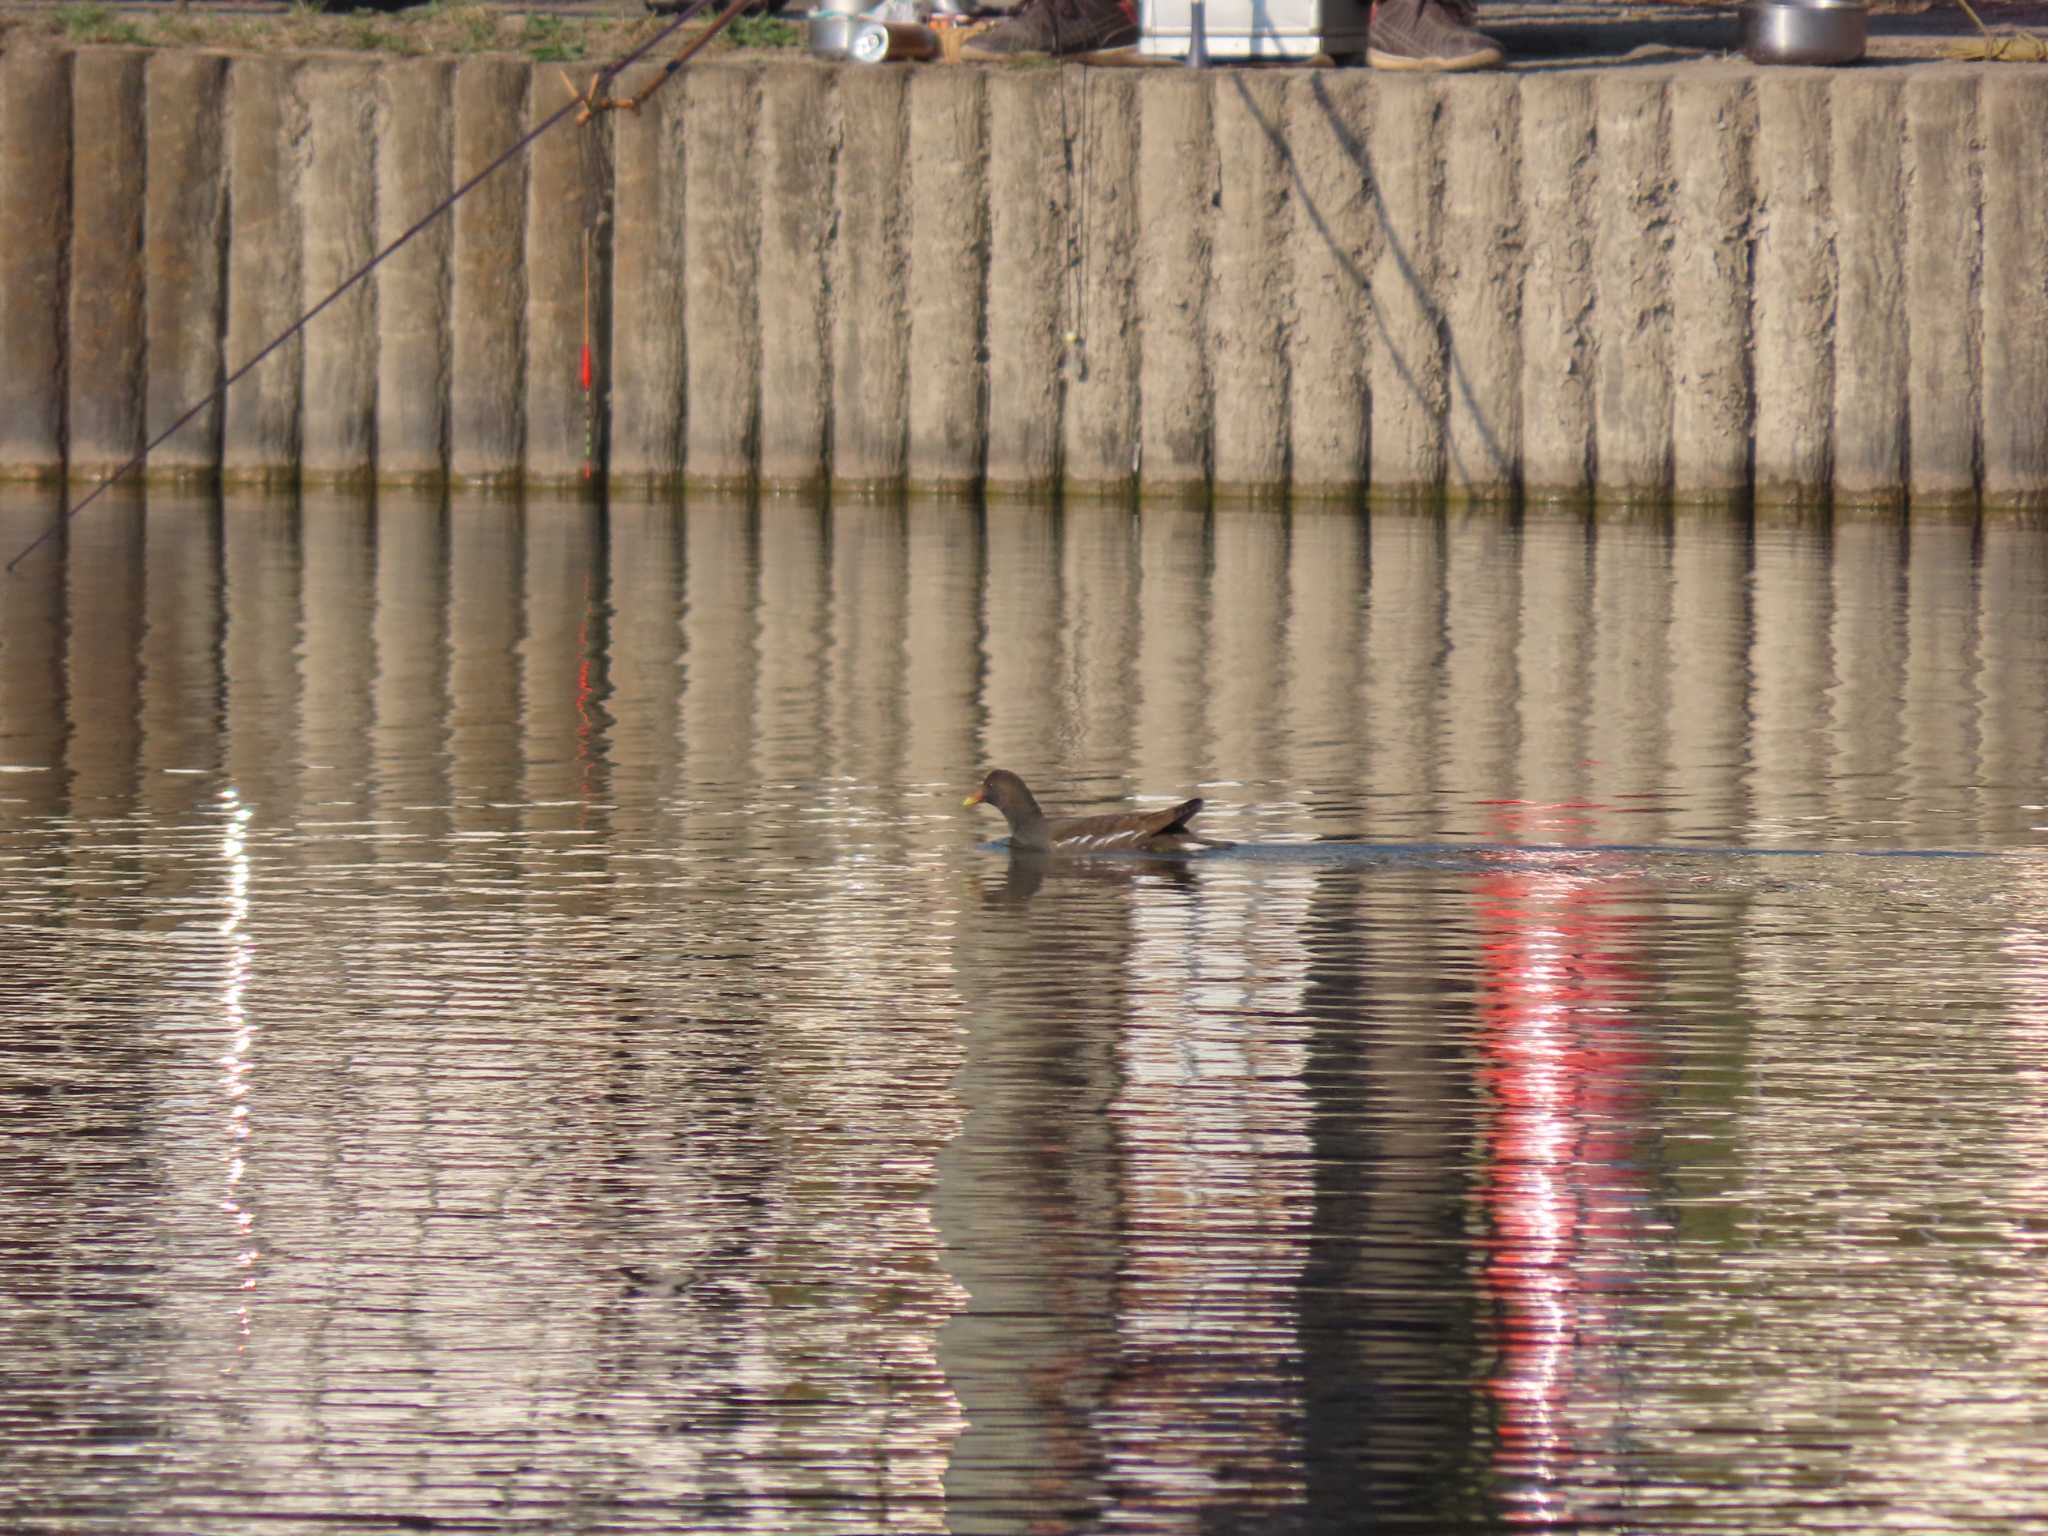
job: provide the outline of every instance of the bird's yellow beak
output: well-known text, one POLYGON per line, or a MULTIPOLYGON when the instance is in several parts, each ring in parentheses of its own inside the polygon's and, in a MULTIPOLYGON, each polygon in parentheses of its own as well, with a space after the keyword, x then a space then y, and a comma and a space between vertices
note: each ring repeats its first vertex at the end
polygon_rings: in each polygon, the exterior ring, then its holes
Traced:
POLYGON ((963 800, 963 807, 973 807, 983 803, 984 796, 982 791, 978 790, 963 800))

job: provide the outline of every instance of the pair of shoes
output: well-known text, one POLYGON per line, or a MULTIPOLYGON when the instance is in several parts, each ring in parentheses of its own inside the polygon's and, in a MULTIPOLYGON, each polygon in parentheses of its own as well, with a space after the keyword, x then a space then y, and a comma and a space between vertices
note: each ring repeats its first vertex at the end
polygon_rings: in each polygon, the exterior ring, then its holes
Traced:
POLYGON ((1133 4, 1122 0, 1029 0, 998 25, 964 42, 960 56, 974 60, 1002 60, 1034 55, 1067 56, 1133 45, 1140 35, 1133 4))
POLYGON ((1504 55, 1498 43, 1475 30, 1477 0, 1374 0, 1369 21, 1367 60, 1374 69, 1463 71, 1495 67, 1504 55))

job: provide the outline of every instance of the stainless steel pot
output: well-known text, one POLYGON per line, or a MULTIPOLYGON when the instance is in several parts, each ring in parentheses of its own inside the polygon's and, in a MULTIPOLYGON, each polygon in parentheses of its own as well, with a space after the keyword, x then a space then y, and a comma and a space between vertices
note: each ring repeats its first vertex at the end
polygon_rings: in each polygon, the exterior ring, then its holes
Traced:
POLYGON ((811 54, 822 58, 841 59, 851 57, 856 42, 869 42, 869 34, 880 31, 879 25, 869 21, 857 12, 851 12, 834 7, 813 12, 808 23, 808 44, 811 54))
POLYGON ((820 9, 809 16, 808 41, 810 52, 817 57, 873 63, 888 60, 935 58, 939 51, 938 37, 930 29, 918 23, 884 22, 867 15, 835 9, 820 9))
POLYGON ((1750 0, 1741 7, 1743 52, 1753 62, 1761 64, 1826 65, 1849 63, 1861 57, 1865 49, 1868 12, 1863 0, 1750 0))

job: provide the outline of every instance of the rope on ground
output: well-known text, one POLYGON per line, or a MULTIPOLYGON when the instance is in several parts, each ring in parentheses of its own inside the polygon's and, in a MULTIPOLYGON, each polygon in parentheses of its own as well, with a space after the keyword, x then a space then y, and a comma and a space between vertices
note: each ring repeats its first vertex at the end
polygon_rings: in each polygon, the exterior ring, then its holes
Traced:
POLYGON ((692 39, 640 94, 619 102, 599 95, 615 78, 703 11, 711 0, 690 0, 670 22, 593 76, 587 91, 571 90, 571 100, 532 128, 286 328, 82 497, 10 560, 4 570, 13 574, 20 562, 55 535, 113 485, 146 463, 148 455, 226 394, 228 389, 258 366, 403 246, 410 242, 462 198, 573 112, 579 123, 588 123, 596 112, 622 108, 634 111, 755 0, 731 0, 704 32, 692 39))
POLYGON ((1979 30, 1981 39, 1946 45, 1940 51, 1943 57, 1960 60, 1996 62, 2048 62, 2048 39, 2023 31, 1992 33, 1967 0, 1957 0, 1959 4, 1979 30))

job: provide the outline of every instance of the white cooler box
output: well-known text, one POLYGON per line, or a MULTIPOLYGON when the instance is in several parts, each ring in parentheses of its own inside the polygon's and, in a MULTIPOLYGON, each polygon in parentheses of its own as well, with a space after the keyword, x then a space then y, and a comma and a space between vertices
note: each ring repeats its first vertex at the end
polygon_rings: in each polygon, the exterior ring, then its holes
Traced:
MULTIPOLYGON (((1322 53, 1335 58, 1364 55, 1367 45, 1368 6, 1357 0, 1207 0, 1204 31, 1208 56, 1215 59, 1306 59, 1322 53)), ((1191 0, 1141 0, 1139 53, 1149 56, 1185 57, 1189 50, 1191 0)))

